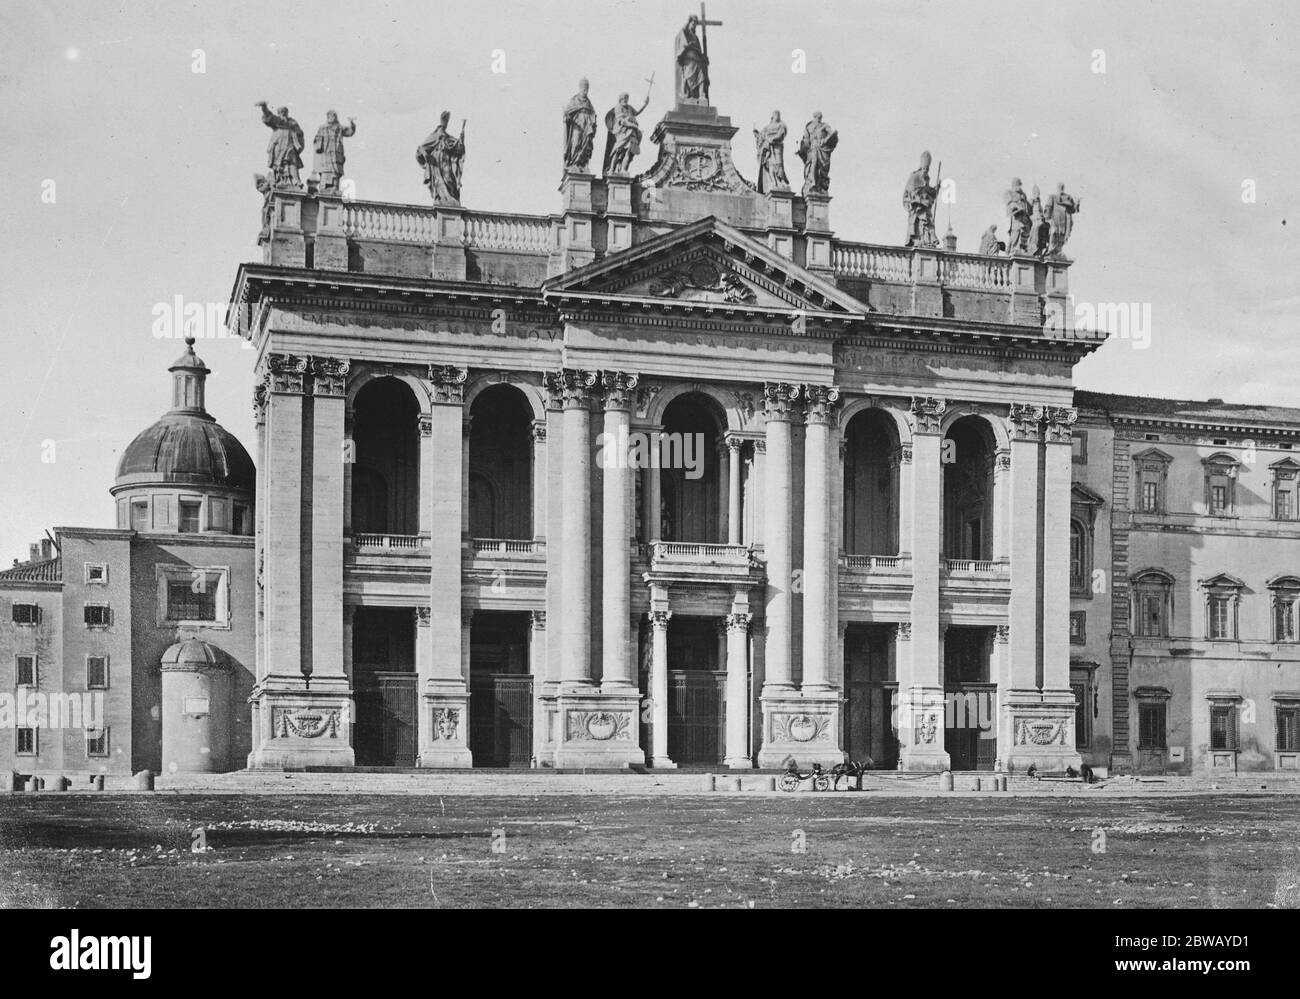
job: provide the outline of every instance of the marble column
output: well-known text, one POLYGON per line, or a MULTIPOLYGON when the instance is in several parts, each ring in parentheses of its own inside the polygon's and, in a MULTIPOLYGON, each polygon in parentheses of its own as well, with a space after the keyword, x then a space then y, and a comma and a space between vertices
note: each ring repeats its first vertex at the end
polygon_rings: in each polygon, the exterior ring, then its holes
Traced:
POLYGON ((792 410, 799 393, 799 386, 783 383, 767 383, 765 387, 766 412, 765 435, 767 445, 764 472, 765 516, 764 539, 767 578, 765 608, 767 638, 765 659, 766 673, 765 689, 776 695, 793 691, 791 654, 792 628, 792 584, 793 578, 791 524, 792 504, 792 461, 791 432, 792 410))
POLYGON ((730 769, 751 769, 752 765, 748 744, 749 723, 748 714, 748 640, 751 615, 744 611, 736 611, 726 616, 726 731, 725 764, 730 769))
POLYGON ((661 427, 644 427, 641 432, 645 433, 647 438, 647 451, 646 456, 650 466, 645 469, 646 478, 643 497, 644 540, 648 543, 660 539, 662 529, 661 512, 661 471, 659 465, 659 450, 661 427))
POLYGON ((904 770, 939 770, 948 768, 949 758, 943 744, 944 703, 939 612, 940 564, 942 553, 942 470, 941 461, 942 419, 947 407, 946 399, 916 396, 911 400, 912 436, 910 545, 913 581, 907 641, 899 635, 900 747, 904 770))
POLYGON ((546 630, 547 614, 546 610, 533 610, 530 614, 529 670, 533 677, 533 737, 532 766, 537 766, 547 751, 545 715, 542 702, 546 672, 547 650, 547 635, 546 630))
MULTIPOLYGON (((439 463, 433 440, 433 416, 428 413, 421 413, 416 420, 419 436, 419 464, 421 470, 435 468, 439 463)), ((433 528, 432 512, 433 492, 422 484, 419 489, 418 512, 418 533, 425 537, 429 537, 433 528)))
MULTIPOLYGON (((1039 579, 1041 535, 1040 495, 1043 485, 1041 463, 1043 406, 1012 402, 1010 420, 1011 436, 1010 531, 1008 550, 1010 565, 1010 684, 1012 691, 1035 691, 1039 689, 1041 642, 1039 611, 1039 579)), ((1061 613, 1069 607, 1068 591, 1061 613)), ((1068 486, 1065 496, 1068 514, 1068 486)))
POLYGON ((590 409, 591 391, 597 379, 596 372, 565 369, 557 375, 563 398, 563 550, 562 554, 563 618, 561 625, 561 681, 565 686, 590 687, 594 682, 591 665, 591 579, 590 574, 591 538, 590 409))
POLYGON ((534 539, 540 541, 547 536, 547 501, 548 479, 547 454, 547 420, 535 420, 532 425, 533 456, 532 465, 533 498, 532 509, 532 528, 534 539))
POLYGON ((1067 611, 1070 606, 1069 571, 1070 500, 1073 474, 1072 445, 1073 425, 1077 419, 1077 410, 1070 407, 1047 407, 1045 415, 1043 534, 1043 650, 1040 686, 1045 692, 1069 690, 1069 620, 1067 611))
POLYGON ((651 765, 657 768, 673 768, 677 765, 668 756, 668 626, 673 612, 665 610, 653 610, 649 615, 652 633, 652 654, 650 676, 650 694, 652 707, 651 728, 651 765))
POLYGON ((743 508, 742 475, 742 457, 741 453, 744 443, 743 439, 732 436, 726 439, 728 462, 729 500, 727 526, 727 539, 729 545, 742 545, 742 512, 743 508))
POLYGON ((601 380, 604 396, 604 436, 601 449, 602 468, 602 689, 636 692, 636 665, 630 650, 630 539, 628 535, 629 514, 634 497, 628 447, 631 396, 638 380, 637 375, 623 372, 602 372, 601 380))
POLYGON ((833 408, 839 396, 838 389, 825 386, 806 386, 805 390, 804 519, 804 568, 803 675, 801 688, 806 696, 828 694, 834 689, 830 681, 830 606, 831 570, 830 561, 831 539, 830 510, 830 425, 834 417, 833 408))
POLYGON ((427 382, 431 398, 430 435, 421 453, 431 453, 432 461, 420 465, 420 490, 428 493, 431 625, 426 631, 428 647, 419 657, 427 665, 427 676, 421 678, 421 703, 419 723, 419 765, 423 767, 468 767, 473 764, 468 744, 469 690, 464 666, 467 644, 463 630, 461 589, 464 542, 465 490, 464 469, 466 445, 464 403, 464 388, 469 376, 466 368, 450 365, 430 365, 427 382))

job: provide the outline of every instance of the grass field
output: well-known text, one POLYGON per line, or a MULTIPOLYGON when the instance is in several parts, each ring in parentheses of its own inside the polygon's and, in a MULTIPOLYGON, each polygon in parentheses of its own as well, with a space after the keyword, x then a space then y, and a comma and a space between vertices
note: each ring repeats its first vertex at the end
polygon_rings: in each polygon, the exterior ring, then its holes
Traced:
POLYGON ((361 796, 91 796, 16 795, 0 799, 0 905, 8 907, 366 907, 616 907, 937 907, 990 906, 1063 907, 1300 906, 1300 797, 1242 795, 1141 800, 884 798, 865 793, 832 795, 639 797, 619 795, 515 797, 361 796))

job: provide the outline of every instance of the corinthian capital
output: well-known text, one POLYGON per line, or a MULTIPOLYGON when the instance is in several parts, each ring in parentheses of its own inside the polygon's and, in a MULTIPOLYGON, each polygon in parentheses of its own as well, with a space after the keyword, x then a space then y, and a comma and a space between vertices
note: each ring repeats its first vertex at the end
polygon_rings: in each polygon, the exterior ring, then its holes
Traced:
POLYGON ((297 355, 273 353, 267 356, 267 367, 270 392, 284 394, 304 394, 304 375, 307 369, 308 361, 306 357, 297 355))
POLYGON ((310 368, 313 380, 313 395, 325 397, 343 397, 346 389, 346 377, 350 367, 350 361, 342 358, 312 356, 310 363, 310 368))
POLYGON ((633 393, 637 386, 639 379, 638 374, 619 371, 602 371, 600 378, 601 386, 604 393, 604 406, 606 410, 628 410, 632 404, 633 393))
POLYGON ((1042 437, 1042 422, 1044 415, 1044 408, 1038 405, 1018 402, 1011 402, 1009 417, 1012 430, 1012 436, 1014 440, 1028 441, 1040 441, 1042 437))
POLYGON ((433 403, 444 405, 464 405, 464 386, 468 379, 468 368, 452 365, 430 365, 428 371, 428 379, 431 385, 433 403))
POLYGON ((765 418, 769 420, 788 421, 791 416, 792 407, 800 392, 800 385, 781 382, 771 383, 764 383, 765 418))
POLYGON ((803 390, 805 405, 805 419, 808 424, 829 425, 833 417, 834 407, 839 399, 840 394, 838 389, 832 386, 804 385, 803 390))
POLYGON ((564 409, 577 409, 586 408, 590 402, 593 388, 597 381, 597 372, 582 369, 564 368, 559 371, 548 373, 546 377, 546 387, 553 397, 561 401, 564 409))
POLYGON ((946 399, 935 397, 911 397, 909 410, 912 414, 914 433, 935 435, 940 433, 942 419, 947 407, 946 399))
POLYGON ((1051 443, 1071 443, 1073 435, 1072 428, 1078 417, 1077 409, 1070 407, 1047 407, 1045 413, 1047 441, 1051 443))

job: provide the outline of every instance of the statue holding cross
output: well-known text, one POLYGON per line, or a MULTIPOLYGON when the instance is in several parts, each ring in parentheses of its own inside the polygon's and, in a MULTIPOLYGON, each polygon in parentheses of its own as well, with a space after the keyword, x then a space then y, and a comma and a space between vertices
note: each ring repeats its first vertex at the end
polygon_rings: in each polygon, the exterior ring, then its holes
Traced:
POLYGON ((676 39, 676 97, 679 102, 684 100, 709 102, 709 61, 707 43, 707 26, 722 26, 722 21, 711 21, 707 19, 705 5, 701 3, 699 16, 691 15, 676 39), (700 30, 696 33, 697 25, 700 30))

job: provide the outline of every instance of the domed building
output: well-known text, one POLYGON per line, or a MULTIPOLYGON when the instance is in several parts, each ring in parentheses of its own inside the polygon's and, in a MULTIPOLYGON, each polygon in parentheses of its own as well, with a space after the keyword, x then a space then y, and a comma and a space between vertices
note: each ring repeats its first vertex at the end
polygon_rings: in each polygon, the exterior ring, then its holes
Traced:
POLYGON ((110 492, 116 502, 116 528, 59 527, 28 563, 0 573, 0 621, 14 625, 0 629, 0 691, 14 690, 15 737, 0 740, 0 769, 49 777, 102 774, 123 778, 148 768, 156 773, 215 772, 242 768, 250 748, 249 701, 255 657, 255 467, 244 445, 205 410, 205 382, 210 372, 187 338, 185 351, 172 365, 171 408, 123 449, 110 492))

